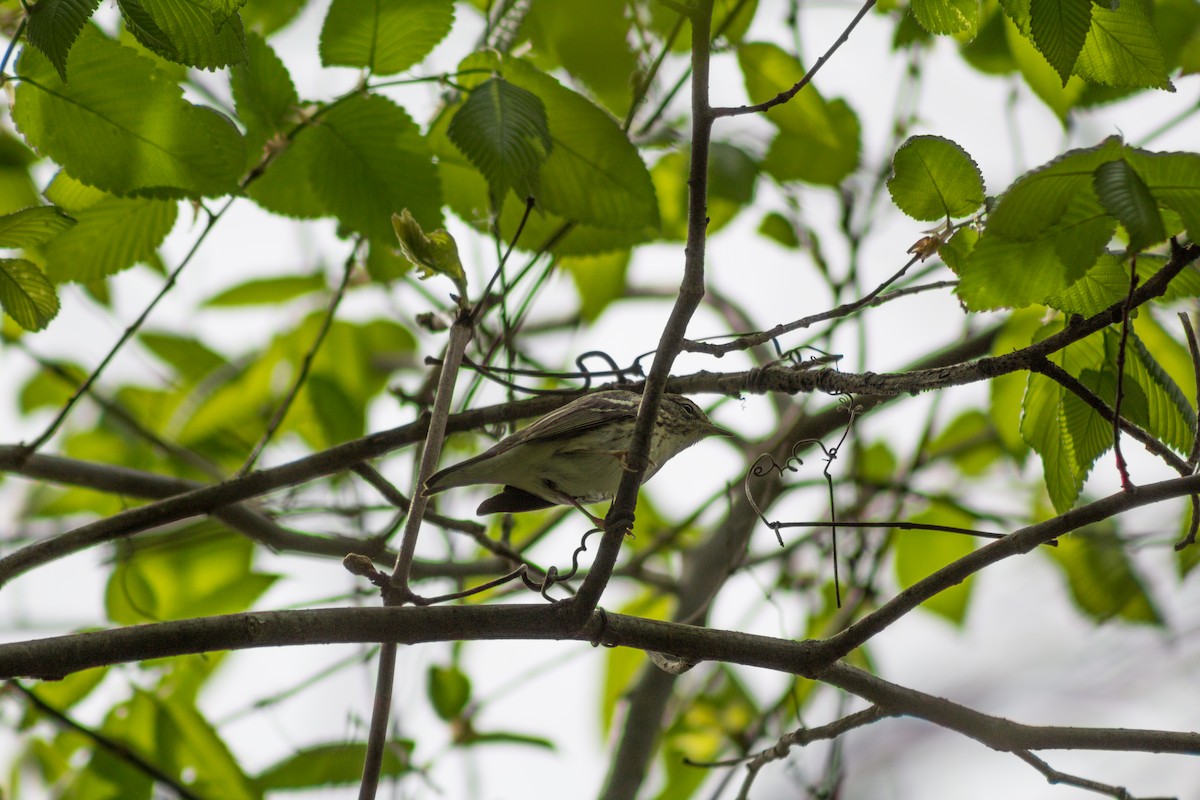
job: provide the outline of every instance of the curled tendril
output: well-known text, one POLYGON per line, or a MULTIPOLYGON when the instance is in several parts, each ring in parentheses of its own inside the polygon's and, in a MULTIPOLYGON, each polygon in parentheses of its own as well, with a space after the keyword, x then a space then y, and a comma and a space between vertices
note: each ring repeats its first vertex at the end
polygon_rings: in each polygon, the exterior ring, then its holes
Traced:
POLYGON ((757 504, 750 490, 750 477, 762 477, 774 471, 782 478, 784 471, 799 472, 798 467, 804 463, 799 454, 801 447, 813 445, 821 449, 825 463, 822 473, 826 481, 828 491, 835 592, 838 607, 841 607, 839 573, 837 554, 837 517, 833 491, 833 479, 831 467, 852 430, 857 417, 863 412, 863 405, 855 403, 850 394, 838 394, 838 401, 848 413, 848 420, 840 438, 835 445, 828 447, 818 439, 805 439, 795 442, 790 449, 790 456, 781 465, 769 454, 761 454, 749 468, 743 482, 744 492, 748 502, 763 523, 775 533, 780 547, 785 547, 780 529, 787 523, 769 520, 757 504))
POLYGON ((840 354, 834 354, 809 345, 804 345, 785 352, 780 355, 781 360, 787 360, 795 368, 803 369, 832 364, 836 368, 837 363, 844 357, 840 354), (805 358, 804 351, 811 351, 816 354, 805 358))
POLYGON ((769 521, 756 502, 750 489, 750 479, 764 477, 775 471, 782 478, 784 471, 799 472, 798 467, 803 465, 803 460, 798 454, 800 448, 804 445, 812 443, 821 444, 818 440, 806 439, 795 442, 790 449, 790 455, 782 464, 778 463, 770 453, 761 453, 751 465, 743 482, 744 493, 749 503, 756 514, 764 524, 776 533, 780 546, 784 546, 778 522, 769 521))
MULTIPOLYGON (((603 351, 593 350, 579 355, 575 361, 579 371, 573 372, 558 372, 510 367, 500 367, 478 363, 465 356, 462 364, 487 380, 513 390, 530 395, 570 395, 589 390, 597 379, 614 378, 618 384, 625 384, 646 377, 638 357, 630 367, 620 367, 613 357, 603 351), (573 381, 582 380, 584 384, 580 388, 562 389, 546 389, 521 385, 516 379, 521 377, 542 380, 573 381), (609 368, 604 370, 590 370, 586 364, 587 359, 602 359, 609 368)), ((426 363, 434 366, 442 364, 440 359, 426 357, 426 363)))
POLYGON ((587 550, 587 541, 592 535, 602 532, 602 528, 592 528, 584 534, 579 545, 572 554, 572 565, 570 571, 560 575, 557 567, 551 566, 547 569, 544 579, 539 583, 522 574, 522 579, 528 588, 539 593, 545 599, 549 602, 556 602, 548 593, 554 586, 573 578, 578 573, 580 556, 587 550))

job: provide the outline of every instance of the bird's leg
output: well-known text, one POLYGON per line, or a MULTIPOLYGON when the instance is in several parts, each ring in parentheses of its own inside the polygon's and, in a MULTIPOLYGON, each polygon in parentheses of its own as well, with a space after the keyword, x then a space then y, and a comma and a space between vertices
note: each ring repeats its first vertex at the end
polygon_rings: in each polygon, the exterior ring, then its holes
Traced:
POLYGON ((604 519, 596 516, 583 507, 584 506, 573 498, 567 497, 568 503, 574 507, 590 519, 593 524, 600 530, 604 530, 604 519))
MULTIPOLYGON (((633 470, 628 461, 628 450, 622 450, 618 451, 610 451, 610 455, 617 457, 623 470, 627 472, 632 472, 633 470)), ((658 465, 653 460, 648 458, 648 468, 652 468, 656 470, 658 465)))
POLYGON ((594 515, 584 508, 580 502, 568 494, 562 491, 550 481, 543 481, 547 490, 554 495, 557 503, 561 505, 569 505, 574 507, 586 516, 600 530, 604 530, 604 520, 594 515))

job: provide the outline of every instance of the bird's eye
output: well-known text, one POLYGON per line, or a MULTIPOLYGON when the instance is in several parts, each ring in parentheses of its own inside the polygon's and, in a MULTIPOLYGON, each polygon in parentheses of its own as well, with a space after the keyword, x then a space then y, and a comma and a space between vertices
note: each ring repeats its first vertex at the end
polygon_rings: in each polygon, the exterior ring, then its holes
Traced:
POLYGON ((683 405, 683 409, 688 416, 696 417, 698 409, 692 402, 688 402, 683 405))

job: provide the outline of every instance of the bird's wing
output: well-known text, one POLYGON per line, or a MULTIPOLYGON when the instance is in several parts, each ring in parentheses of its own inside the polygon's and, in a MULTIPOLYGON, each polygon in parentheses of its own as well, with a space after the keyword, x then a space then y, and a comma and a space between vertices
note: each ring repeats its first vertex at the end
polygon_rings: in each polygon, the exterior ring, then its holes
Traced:
MULTIPOLYGON (((627 403, 627 392, 615 391, 597 393, 574 401, 540 418, 519 433, 522 442, 544 440, 576 435, 605 424, 635 417, 639 406, 627 403)), ((506 440, 499 443, 498 447, 504 444, 506 440)))
POLYGON ((503 454, 520 445, 571 436, 623 418, 634 418, 638 407, 614 401, 627 393, 618 390, 600 392, 574 401, 539 418, 527 427, 505 438, 486 451, 476 456, 441 470, 429 478, 423 490, 427 496, 453 487, 472 484, 475 480, 464 480, 464 471, 486 460, 503 454), (580 409, 579 405, 585 399, 589 400, 588 407, 580 409))

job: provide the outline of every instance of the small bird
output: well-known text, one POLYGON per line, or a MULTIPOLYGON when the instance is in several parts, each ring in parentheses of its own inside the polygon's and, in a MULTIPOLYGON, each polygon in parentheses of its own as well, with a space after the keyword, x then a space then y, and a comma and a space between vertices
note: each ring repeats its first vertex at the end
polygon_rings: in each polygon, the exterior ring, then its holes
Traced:
MULTIPOLYGON (((477 515, 538 510, 558 505, 574 505, 599 524, 581 505, 614 498, 626 465, 626 459, 642 395, 626 390, 609 390, 586 395, 537 419, 527 427, 503 439, 486 452, 435 473, 425 482, 424 495, 431 495, 450 488, 478 484, 500 484, 505 488, 478 506, 477 515)), ((644 484, 668 459, 710 435, 733 435, 712 422, 694 402, 678 394, 663 394, 651 437, 649 463, 642 480, 644 484)))

